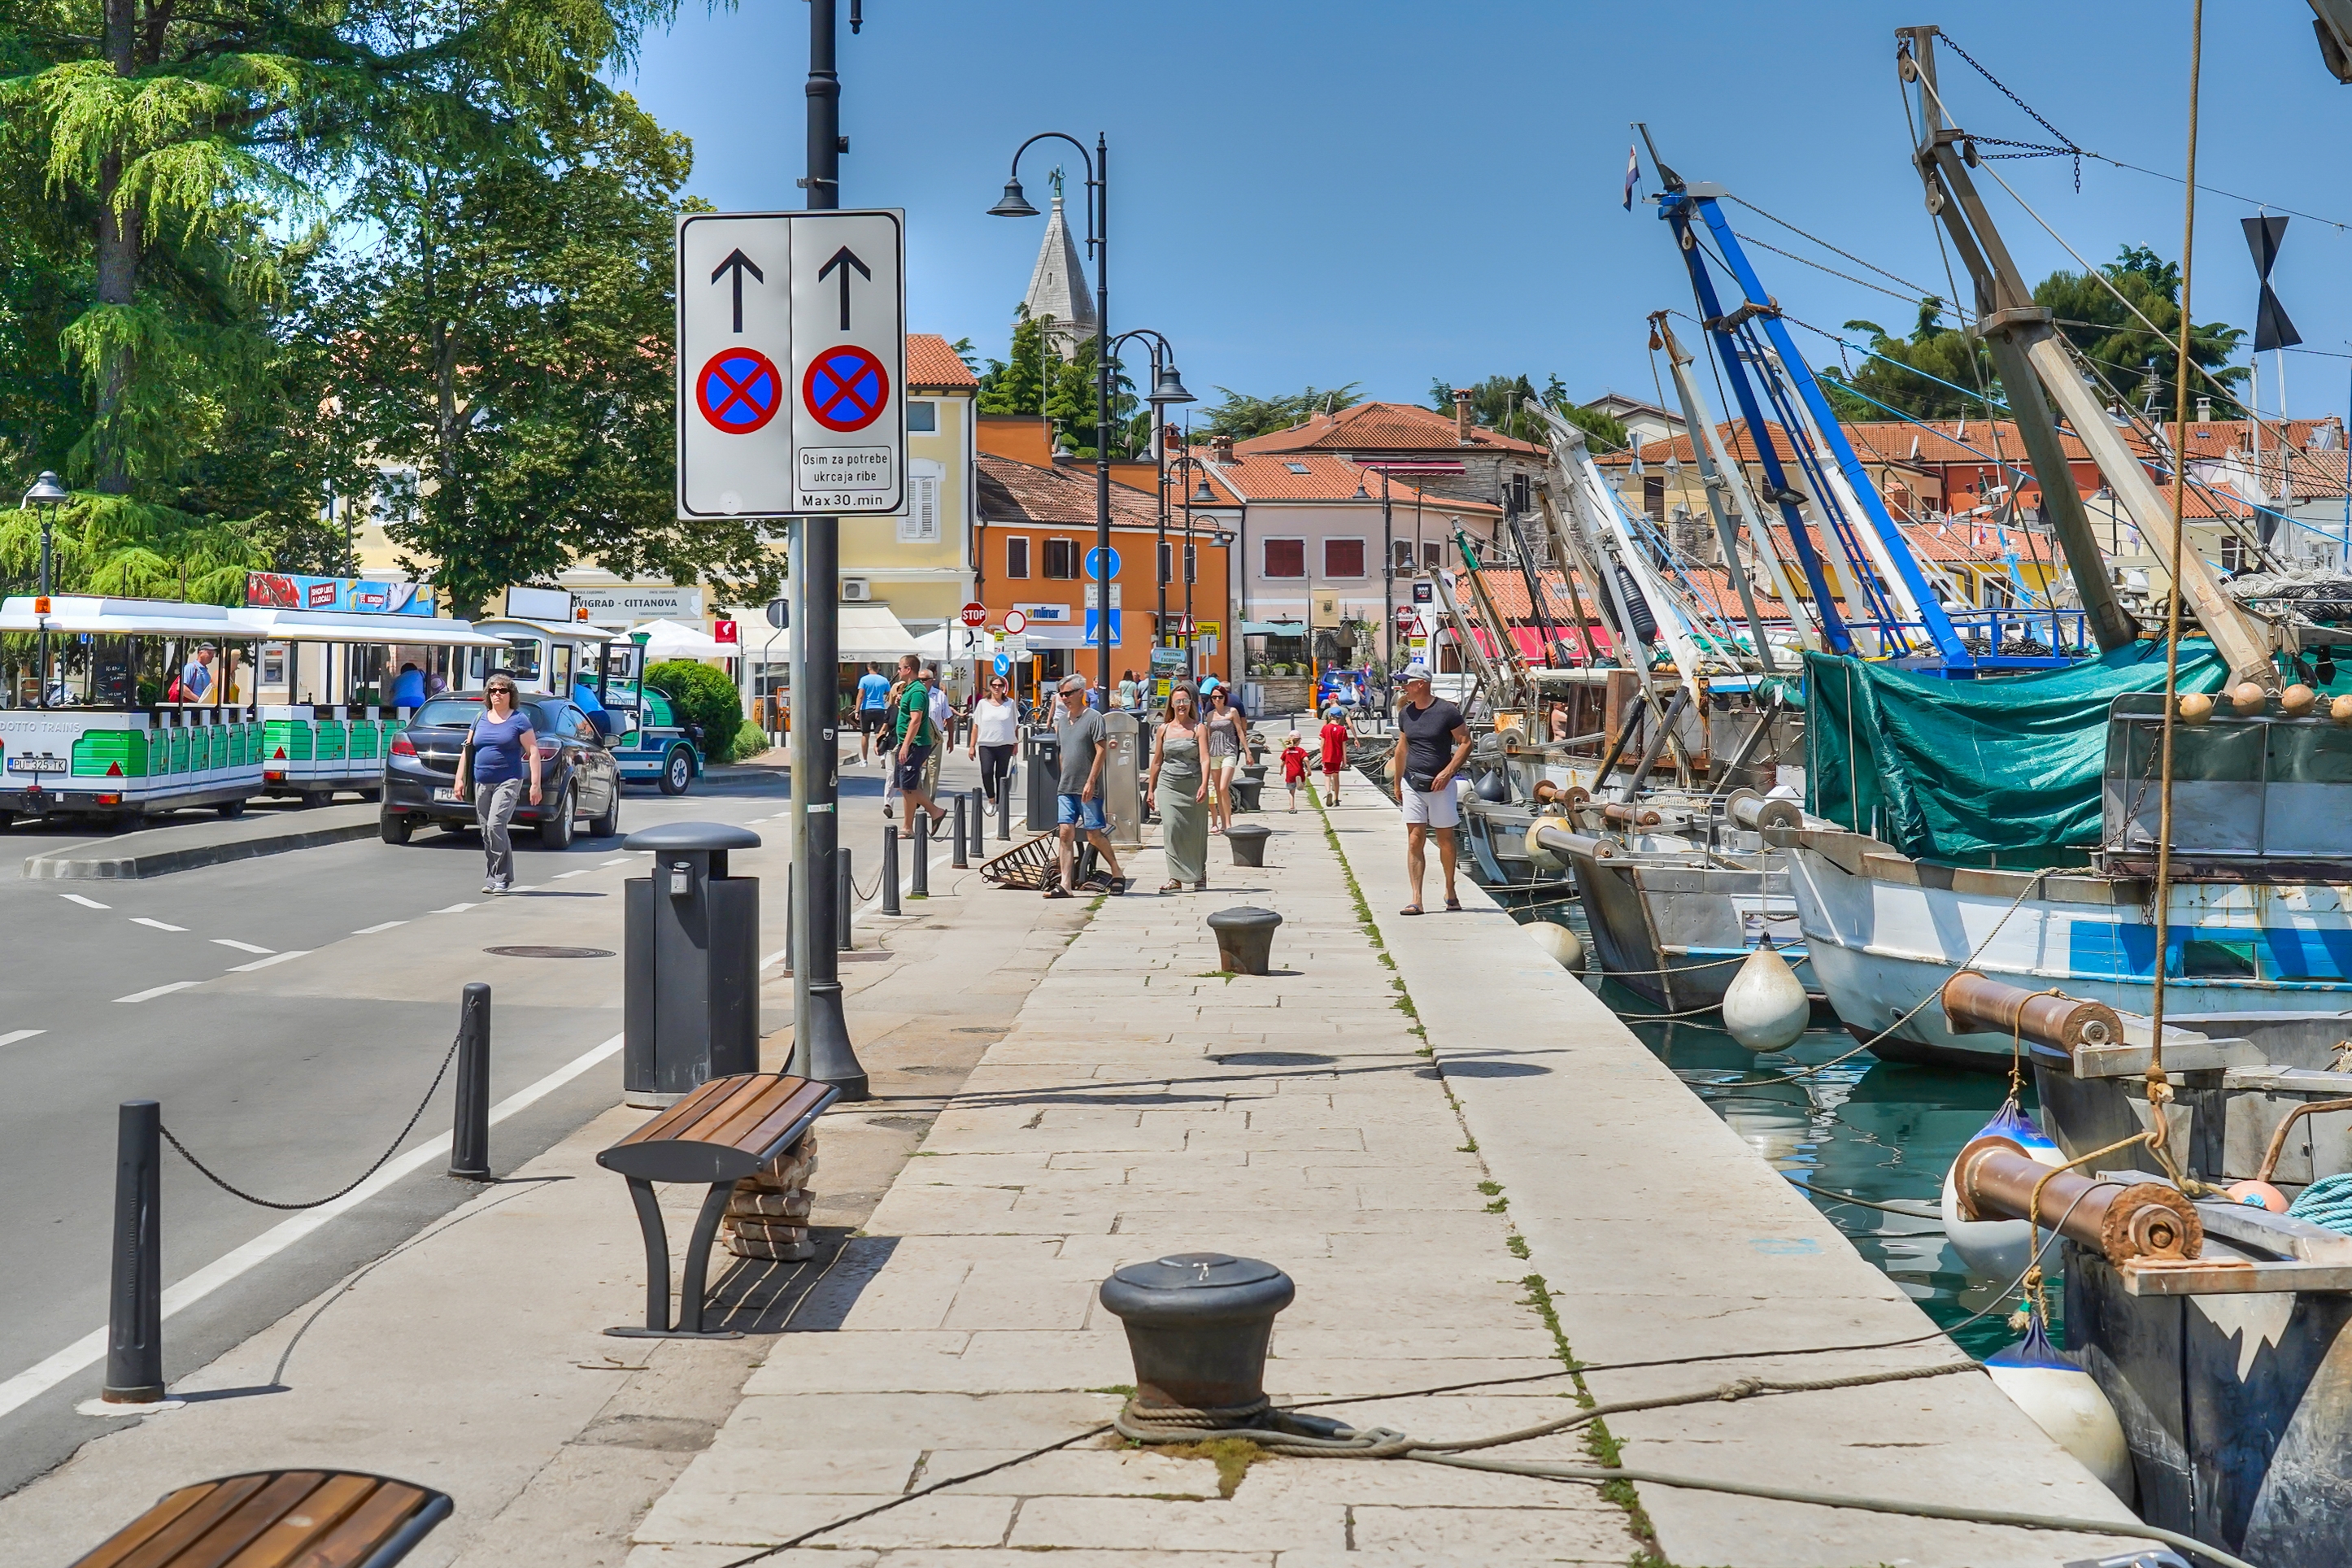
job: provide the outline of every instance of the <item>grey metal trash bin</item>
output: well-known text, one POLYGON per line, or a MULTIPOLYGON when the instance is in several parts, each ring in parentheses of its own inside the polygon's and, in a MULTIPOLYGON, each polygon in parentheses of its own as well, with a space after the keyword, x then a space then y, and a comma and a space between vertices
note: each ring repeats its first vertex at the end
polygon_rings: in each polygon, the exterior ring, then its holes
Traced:
POLYGON ((1031 728, 1024 736, 1022 759, 1026 781, 1027 827, 1033 832, 1052 832, 1057 826, 1056 795, 1059 771, 1059 742, 1050 727, 1031 728))
POLYGON ((761 837, 749 829, 726 824, 687 822, 650 827, 627 837, 625 848, 654 852, 650 876, 627 879, 625 893, 624 1091, 630 1105, 667 1107, 712 1079, 759 1070, 758 945, 758 879, 729 875, 728 852, 760 847, 761 837))

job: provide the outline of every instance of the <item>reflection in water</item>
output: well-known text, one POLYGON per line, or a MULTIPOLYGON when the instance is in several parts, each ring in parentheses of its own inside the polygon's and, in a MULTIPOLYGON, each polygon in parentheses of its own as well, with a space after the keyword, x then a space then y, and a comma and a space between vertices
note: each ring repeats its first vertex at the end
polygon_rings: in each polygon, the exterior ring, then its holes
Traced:
MULTIPOLYGON (((1874 1200, 1937 1206, 1944 1173, 1965 1142, 1990 1119, 2006 1093, 2005 1078, 1875 1060, 1865 1052, 1794 1083, 1757 1083, 1842 1055, 1856 1044, 1843 1029, 1815 1027, 1785 1051, 1757 1056, 1702 1020, 1643 1021, 1651 1005, 1620 985, 1597 982, 1597 969, 1587 981, 1661 1059, 1762 1157, 1794 1181, 1874 1200)), ((1816 1199, 1840 1230, 1938 1324, 1948 1327, 1998 1303, 2007 1281, 1975 1282, 1949 1247, 1937 1220, 1816 1199)), ((2015 1341, 2004 1310, 1997 1310, 1953 1335, 1963 1350, 1981 1357, 2015 1341)), ((1570 903, 1535 912, 1582 931, 1581 910, 1570 903)), ((2053 1268, 2048 1292, 2054 1316, 2062 1297, 2062 1281, 2053 1268)))

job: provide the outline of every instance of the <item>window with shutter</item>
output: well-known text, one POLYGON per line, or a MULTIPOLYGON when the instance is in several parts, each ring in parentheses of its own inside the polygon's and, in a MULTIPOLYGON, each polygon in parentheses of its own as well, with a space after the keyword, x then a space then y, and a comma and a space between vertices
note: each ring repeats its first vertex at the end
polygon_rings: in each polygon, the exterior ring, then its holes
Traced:
POLYGON ((1270 539, 1263 542, 1264 577, 1270 579, 1304 579, 1307 575, 1304 539, 1270 539))
POLYGON ((1423 544, 1423 564, 1424 569, 1433 571, 1438 569, 1443 565, 1442 545, 1436 542, 1424 541, 1423 544))
POLYGON ((1024 536, 1007 536, 1005 549, 1005 576, 1009 579, 1027 579, 1030 575, 1030 540, 1024 536))
POLYGON ((910 476, 908 481, 908 515, 898 519, 898 541, 903 543, 931 543, 939 542, 940 535, 938 500, 940 479, 934 476, 910 476))
POLYGON ((1045 576, 1049 579, 1074 580, 1078 577, 1078 548, 1076 541, 1068 539, 1052 539, 1045 542, 1045 576))
POLYGON ((1363 578, 1366 574, 1366 559, 1365 542, 1360 539, 1328 539, 1324 542, 1324 575, 1330 578, 1363 578))

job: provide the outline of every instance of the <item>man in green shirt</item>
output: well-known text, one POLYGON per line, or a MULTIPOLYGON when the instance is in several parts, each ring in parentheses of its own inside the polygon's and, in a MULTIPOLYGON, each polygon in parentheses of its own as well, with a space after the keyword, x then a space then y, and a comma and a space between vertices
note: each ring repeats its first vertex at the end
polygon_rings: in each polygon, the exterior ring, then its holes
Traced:
POLYGON ((932 803, 926 789, 925 768, 930 753, 940 739, 930 713, 930 688, 921 679, 919 662, 914 655, 905 655, 899 660, 900 692, 892 715, 892 736, 896 748, 898 783, 901 797, 907 804, 910 826, 917 810, 929 811, 935 826, 949 815, 932 803))

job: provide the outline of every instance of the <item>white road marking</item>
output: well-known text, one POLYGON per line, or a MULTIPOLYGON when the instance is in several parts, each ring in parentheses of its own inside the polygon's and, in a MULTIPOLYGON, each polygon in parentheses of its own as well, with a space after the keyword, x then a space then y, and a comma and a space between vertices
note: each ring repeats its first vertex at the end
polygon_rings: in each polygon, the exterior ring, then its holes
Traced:
POLYGON ((759 967, 763 971, 789 959, 790 949, 782 949, 764 958, 759 967))
POLYGON ((363 935, 375 934, 409 923, 404 920, 394 920, 382 922, 352 932, 353 935, 363 935))
POLYGON ((95 910, 110 910, 110 906, 79 894, 68 893, 58 895, 68 900, 95 910))
POLYGON ((181 981, 162 985, 114 999, 119 1003, 131 1004, 139 1003, 202 984, 198 981, 181 981))
POLYGON ((170 932, 184 932, 188 928, 172 924, 148 917, 131 917, 131 923, 137 923, 150 928, 170 932))
POLYGON ((226 946, 235 950, 255 954, 272 954, 278 951, 236 940, 216 938, 212 940, 215 944, 226 946))
POLYGON ((469 902, 461 902, 426 912, 436 914, 451 914, 465 911, 478 906, 469 902))
MULTIPOLYGON (((358 1206, 407 1175, 447 1157, 452 1137, 446 1131, 399 1156, 344 1196, 284 1221, 163 1291, 162 1316, 167 1320, 282 1251, 338 1215, 358 1206)), ((97 1363, 106 1353, 109 1331, 103 1326, 0 1384, 0 1417, 10 1413, 97 1363)), ((494 1126, 619 1052, 624 1037, 617 1034, 490 1109, 488 1121, 494 1126)))
POLYGON ((278 952, 254 962, 231 967, 228 973, 243 973, 256 971, 306 955, 311 950, 298 950, 278 952))
POLYGON ((600 867, 608 867, 629 864, 632 858, 629 854, 599 863, 600 867))
POLYGON ((0 1047, 19 1043, 45 1033, 43 1029, 20 1029, 5 1034, 0 1034, 0 1047))
POLYGON ((553 879, 564 879, 590 874, 597 868, 590 867, 557 874, 553 879))

